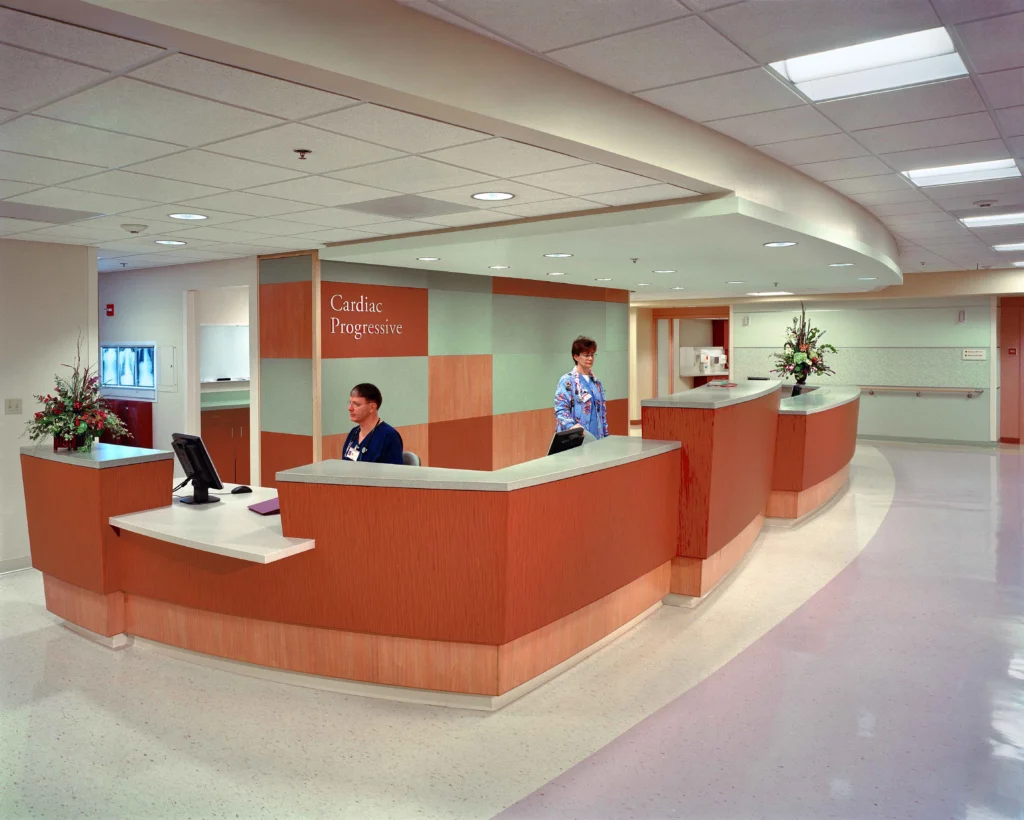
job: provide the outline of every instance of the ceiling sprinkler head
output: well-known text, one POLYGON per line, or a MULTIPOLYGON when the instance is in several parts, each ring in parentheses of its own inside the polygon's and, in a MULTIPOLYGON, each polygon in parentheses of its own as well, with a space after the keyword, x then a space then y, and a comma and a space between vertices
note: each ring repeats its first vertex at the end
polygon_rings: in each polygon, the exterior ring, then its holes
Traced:
POLYGON ((973 203, 976 207, 987 208, 991 207, 996 204, 996 200, 978 200, 973 203))
POLYGON ((300 160, 306 160, 308 155, 312 153, 312 149, 293 149, 294 153, 298 154, 300 160))
POLYGON ((142 224, 134 224, 130 223, 128 224, 122 224, 120 227, 131 234, 135 235, 144 232, 149 226, 142 224))

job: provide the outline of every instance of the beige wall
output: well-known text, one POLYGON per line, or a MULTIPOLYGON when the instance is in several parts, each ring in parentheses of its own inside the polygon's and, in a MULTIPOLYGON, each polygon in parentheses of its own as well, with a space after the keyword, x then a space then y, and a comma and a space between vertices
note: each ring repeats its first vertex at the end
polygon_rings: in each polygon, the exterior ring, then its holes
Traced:
POLYGON ((640 401, 654 396, 653 369, 654 348, 652 344, 653 322, 653 310, 644 308, 631 308, 630 313, 629 336, 629 415, 631 420, 640 418, 640 401))
POLYGON ((200 324, 216 324, 245 325, 249 324, 250 297, 248 288, 243 286, 202 289, 199 293, 198 304, 199 320, 200 324))
POLYGON ((37 409, 31 395, 52 392, 55 374, 62 370, 61 364, 73 361, 79 335, 86 342, 82 357, 95 364, 97 355, 96 249, 71 245, 0 240, 0 398, 21 398, 23 407, 22 415, 0 415, 0 572, 29 565, 29 548, 19 454, 20 447, 32 444, 24 434, 26 422, 37 409))

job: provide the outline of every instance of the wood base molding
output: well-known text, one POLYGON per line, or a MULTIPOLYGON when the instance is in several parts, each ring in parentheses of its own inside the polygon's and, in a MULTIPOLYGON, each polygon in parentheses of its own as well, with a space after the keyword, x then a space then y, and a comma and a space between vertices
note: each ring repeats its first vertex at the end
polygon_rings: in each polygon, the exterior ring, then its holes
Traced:
POLYGON ((757 515, 743 530, 721 549, 705 559, 676 556, 672 562, 670 592, 675 595, 702 597, 706 595, 735 567, 748 551, 756 539, 762 527, 765 515, 757 515))
POLYGON ((71 624, 75 624, 101 636, 109 637, 125 632, 125 618, 124 595, 121 591, 108 594, 97 593, 68 583, 49 575, 43 574, 44 592, 46 609, 71 624))
POLYGON ((766 515, 771 518, 798 519, 814 511, 828 503, 845 485, 848 479, 850 468, 848 464, 828 478, 805 490, 797 492, 773 490, 768 501, 766 515))

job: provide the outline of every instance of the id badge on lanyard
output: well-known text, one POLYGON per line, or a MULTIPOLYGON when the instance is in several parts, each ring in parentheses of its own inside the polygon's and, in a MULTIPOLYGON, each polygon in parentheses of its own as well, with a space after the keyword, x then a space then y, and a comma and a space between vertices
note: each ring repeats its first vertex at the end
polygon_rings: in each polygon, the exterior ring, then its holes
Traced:
POLYGON ((344 460, 358 461, 360 456, 360 450, 358 443, 354 443, 348 447, 344 455, 344 460))

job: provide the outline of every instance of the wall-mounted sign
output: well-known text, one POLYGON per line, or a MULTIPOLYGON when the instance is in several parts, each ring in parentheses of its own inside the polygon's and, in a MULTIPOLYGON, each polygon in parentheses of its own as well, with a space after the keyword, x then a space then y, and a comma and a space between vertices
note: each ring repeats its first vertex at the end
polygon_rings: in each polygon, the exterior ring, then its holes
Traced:
POLYGON ((962 360, 969 361, 987 360, 987 349, 981 348, 976 349, 962 349, 962 360))
POLYGON ((321 315, 322 357, 327 358, 355 358, 417 356, 428 356, 428 293, 427 289, 332 282, 321 282, 321 315))

